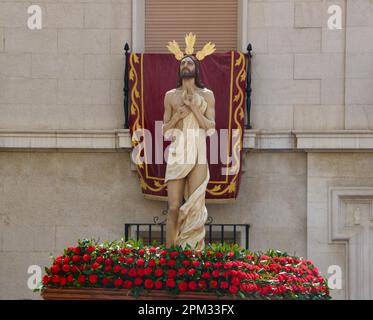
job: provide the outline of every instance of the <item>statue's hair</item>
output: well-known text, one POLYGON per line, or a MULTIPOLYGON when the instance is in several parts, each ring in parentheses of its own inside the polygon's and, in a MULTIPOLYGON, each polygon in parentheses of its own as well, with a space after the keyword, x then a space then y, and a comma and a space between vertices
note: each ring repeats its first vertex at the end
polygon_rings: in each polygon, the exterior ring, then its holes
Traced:
MULTIPOLYGON (((190 57, 193 61, 195 65, 195 78, 194 76, 195 81, 195 85, 199 88, 205 88, 205 86, 201 80, 200 75, 200 63, 198 59, 193 55, 185 55, 180 61, 180 65, 185 58, 190 57)), ((182 86, 182 79, 180 73, 180 66, 179 66, 177 83, 176 87, 178 88, 182 86)))

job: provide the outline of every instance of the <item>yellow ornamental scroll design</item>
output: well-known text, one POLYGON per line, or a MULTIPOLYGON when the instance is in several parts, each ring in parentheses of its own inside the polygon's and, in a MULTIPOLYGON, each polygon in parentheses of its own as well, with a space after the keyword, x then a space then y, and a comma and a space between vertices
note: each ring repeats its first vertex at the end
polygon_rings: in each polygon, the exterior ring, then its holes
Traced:
MULTIPOLYGON (((233 156, 235 160, 236 166, 237 166, 239 160, 240 152, 242 145, 242 127, 238 118, 239 117, 241 121, 244 117, 243 102, 244 104, 244 96, 243 91, 241 87, 240 82, 245 81, 246 77, 246 65, 245 58, 243 53, 239 53, 239 57, 235 63, 235 67, 241 66, 241 69, 237 75, 235 81, 235 85, 238 91, 238 93, 234 96, 233 101, 237 103, 236 109, 234 113, 234 120, 236 124, 239 131, 239 139, 235 139, 236 141, 233 147, 233 156)), ((212 195, 218 196, 222 195, 226 193, 232 193, 236 191, 236 182, 239 174, 238 170, 237 173, 233 178, 229 184, 225 189, 221 190, 221 185, 215 186, 211 189, 207 189, 207 192, 212 195)), ((234 167, 231 168, 237 170, 240 168, 234 167)), ((234 55, 234 52, 231 53, 234 55)))
MULTIPOLYGON (((141 113, 140 108, 138 102, 141 97, 138 88, 139 81, 139 76, 137 72, 136 65, 142 65, 139 58, 137 54, 131 52, 130 57, 130 61, 129 80, 133 82, 131 93, 131 104, 130 109, 131 115, 135 116, 132 127, 133 136, 131 137, 132 147, 136 147, 140 143, 138 138, 136 136, 136 130, 143 128, 140 124, 140 119, 141 113)), ((158 192, 165 188, 167 184, 163 184, 158 181, 154 181, 154 187, 150 186, 147 181, 143 176, 144 164, 140 160, 140 152, 136 156, 137 163, 136 168, 139 175, 139 182, 140 186, 143 191, 148 190, 154 192, 158 192)), ((141 59, 142 61, 143 56, 142 54, 141 59)))

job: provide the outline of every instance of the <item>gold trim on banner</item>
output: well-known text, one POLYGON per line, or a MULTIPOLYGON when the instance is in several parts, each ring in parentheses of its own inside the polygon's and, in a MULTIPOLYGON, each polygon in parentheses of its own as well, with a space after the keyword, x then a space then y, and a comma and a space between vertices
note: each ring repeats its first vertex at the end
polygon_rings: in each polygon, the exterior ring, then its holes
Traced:
MULTIPOLYGON (((227 163, 228 163, 231 145, 232 109, 233 102, 238 103, 234 113, 234 120, 239 131, 239 137, 232 148, 233 156, 235 160, 234 163, 238 165, 242 148, 242 127, 237 117, 242 120, 244 116, 243 106, 244 94, 239 82, 245 81, 246 75, 246 64, 244 54, 239 52, 239 57, 235 60, 235 52, 231 51, 231 69, 230 92, 229 122, 228 137, 228 142, 227 163), (234 68, 241 66, 241 69, 233 81, 234 68), (233 82, 238 92, 232 100, 233 92, 233 82)), ((133 137, 131 139, 133 148, 139 144, 135 139, 135 132, 138 128, 143 130, 143 137, 145 137, 144 132, 145 127, 144 122, 144 105, 143 82, 143 54, 140 55, 140 59, 135 53, 130 53, 130 64, 129 79, 134 82, 131 92, 131 115, 135 115, 135 119, 132 126, 133 137), (136 68, 134 64, 140 64, 140 87, 141 95, 137 88, 139 83, 139 79, 136 68), (140 112, 140 106, 135 102, 141 99, 141 125, 139 124, 140 112)), ((149 190, 153 192, 159 192, 165 188, 166 184, 161 182, 164 178, 148 176, 147 162, 144 169, 144 164, 135 165, 140 177, 140 185, 143 190, 149 190), (148 179, 154 181, 154 187, 150 186, 147 182, 148 179), (145 178, 144 180, 141 170, 145 169, 145 178)), ((212 195, 219 196, 228 193, 233 193, 236 189, 236 181, 240 172, 239 167, 237 173, 229 183, 228 170, 224 181, 209 181, 209 184, 216 184, 205 190, 212 195), (222 185, 229 185, 222 190, 222 185)), ((167 197, 155 195, 143 194, 147 199, 167 199, 167 197)), ((145 145, 144 140, 144 157, 146 160, 145 145)), ((219 199, 223 202, 229 199, 219 199)), ((213 200, 220 200, 218 199, 210 199, 213 200)))

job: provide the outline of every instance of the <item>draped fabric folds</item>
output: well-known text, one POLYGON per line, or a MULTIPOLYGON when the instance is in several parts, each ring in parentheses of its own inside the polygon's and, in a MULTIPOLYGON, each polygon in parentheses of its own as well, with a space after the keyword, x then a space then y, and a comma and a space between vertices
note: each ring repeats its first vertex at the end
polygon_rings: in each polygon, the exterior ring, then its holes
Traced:
MULTIPOLYGON (((204 199, 209 202, 224 203, 234 201, 238 195, 240 182, 244 123, 244 115, 246 87, 246 67, 249 58, 247 54, 236 51, 230 51, 225 53, 215 53, 206 57, 200 64, 200 72, 202 81, 208 89, 213 91, 215 99, 215 120, 217 133, 215 137, 206 137, 208 168, 208 176, 199 190, 200 194, 196 195, 194 200, 204 205, 204 199)), ((132 145, 135 149, 140 144, 148 147, 140 154, 146 161, 136 165, 141 189, 146 198, 167 201, 166 166, 167 153, 165 151, 171 142, 166 140, 163 136, 161 127, 164 113, 164 96, 167 91, 176 87, 177 77, 180 62, 176 60, 173 54, 149 53, 131 53, 128 60, 129 74, 129 121, 132 145), (145 133, 150 131, 150 136, 145 133)), ((183 210, 190 212, 191 208, 185 203, 183 210)), ((182 243, 182 234, 178 240, 182 243)), ((186 172, 191 168, 185 168, 186 172)), ((201 221, 205 215, 201 215, 201 221)))

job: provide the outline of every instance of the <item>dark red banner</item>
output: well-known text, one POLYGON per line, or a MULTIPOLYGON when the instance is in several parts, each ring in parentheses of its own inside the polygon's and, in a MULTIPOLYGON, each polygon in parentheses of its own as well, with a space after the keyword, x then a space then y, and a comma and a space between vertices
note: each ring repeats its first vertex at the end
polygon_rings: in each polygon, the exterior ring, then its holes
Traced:
MULTIPOLYGON (((210 174, 210 180, 206 192, 206 198, 211 202, 226 202, 237 197, 239 189, 241 171, 244 124, 244 115, 246 88, 246 76, 247 54, 235 51, 223 53, 215 53, 202 60, 200 64, 201 78, 206 87, 214 92, 215 100, 215 118, 218 143, 210 137, 207 137, 207 152, 210 174), (225 172, 223 168, 232 166, 238 167, 232 172, 225 172), (218 154, 218 161, 215 160, 218 154)), ((156 124, 163 121, 164 107, 164 96, 167 91, 176 87, 178 71, 180 62, 171 54, 131 53, 129 57, 129 86, 130 108, 129 123, 133 148, 140 143, 134 139, 134 131, 146 129, 151 133, 151 140, 147 139, 145 143, 152 143, 151 157, 148 151, 146 163, 136 165, 142 191, 147 198, 167 200, 167 187, 164 181, 166 162, 156 163, 163 155, 156 151, 164 151, 170 142, 163 139, 162 132, 156 124)), ((145 141, 142 137, 139 142, 145 141)))

